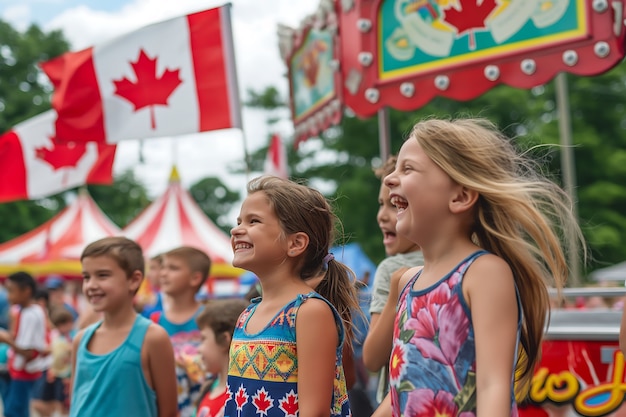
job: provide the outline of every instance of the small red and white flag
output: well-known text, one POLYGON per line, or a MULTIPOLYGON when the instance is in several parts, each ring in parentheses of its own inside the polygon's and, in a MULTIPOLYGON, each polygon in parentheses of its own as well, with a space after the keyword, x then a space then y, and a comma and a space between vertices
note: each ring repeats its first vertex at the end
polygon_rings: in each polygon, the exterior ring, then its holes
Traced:
POLYGON ((55 87, 51 104, 58 114, 56 125, 57 138, 61 143, 77 140, 116 143, 122 140, 170 136, 229 128, 241 128, 239 102, 230 19, 230 5, 220 7, 176 18, 147 26, 101 45, 76 52, 70 52, 40 65, 55 87))
POLYGON ((288 171, 286 150, 279 135, 274 133, 271 138, 267 156, 264 168, 265 174, 275 176, 286 179, 288 178, 288 171))
POLYGON ((0 198, 0 202, 42 198, 85 184, 110 184, 112 180, 112 170, 116 146, 96 143, 76 144, 56 144, 54 137, 54 121, 57 115, 52 111, 47 111, 17 125, 11 130, 0 136, 0 198))

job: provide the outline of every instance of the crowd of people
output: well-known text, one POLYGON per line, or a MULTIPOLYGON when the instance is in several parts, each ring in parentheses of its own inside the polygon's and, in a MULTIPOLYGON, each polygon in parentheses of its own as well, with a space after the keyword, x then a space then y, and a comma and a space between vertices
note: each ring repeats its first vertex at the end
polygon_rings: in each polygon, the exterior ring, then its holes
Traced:
POLYGON ((266 176, 251 180, 231 237, 234 265, 253 272, 259 278, 258 298, 198 301, 197 294, 209 275, 212 260, 198 248, 180 247, 148 261, 147 284, 156 291, 140 291, 146 268, 144 254, 137 243, 119 236, 90 243, 82 252, 82 291, 88 307, 79 313, 54 293, 64 282, 46 281, 48 302, 40 305, 35 280, 26 273, 11 274, 6 283, 11 308, 9 330, 0 332, 0 343, 8 348, 7 376, 0 384, 6 417, 28 417, 30 405, 42 415, 186 417, 309 416, 356 416, 517 415, 516 400, 524 396, 539 353, 549 301, 547 281, 562 287, 568 274, 561 236, 582 237, 564 191, 544 177, 492 124, 479 119, 429 120, 417 123, 398 154, 375 173, 381 178, 378 219, 387 256, 374 276, 371 301, 365 308, 355 274, 328 251, 335 240, 336 222, 331 206, 319 191, 299 183, 266 176), (370 370, 381 375, 376 401, 366 396, 370 370))

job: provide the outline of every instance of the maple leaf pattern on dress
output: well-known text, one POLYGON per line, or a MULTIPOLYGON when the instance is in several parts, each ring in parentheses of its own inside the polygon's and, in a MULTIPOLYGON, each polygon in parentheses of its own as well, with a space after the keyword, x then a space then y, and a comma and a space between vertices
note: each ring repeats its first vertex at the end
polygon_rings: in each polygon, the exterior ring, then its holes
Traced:
POLYGON ((237 391, 237 392, 234 399, 235 399, 236 404, 237 408, 238 411, 242 411, 243 408, 248 401, 249 397, 242 383, 237 391))
POLYGON ((286 394, 279 402, 279 408, 284 412, 286 417, 297 417, 299 408, 298 403, 297 394, 292 390, 286 394))
POLYGON ((257 410, 257 414, 268 416, 267 415, 268 410, 273 407, 274 401, 264 387, 257 391, 257 392, 252 398, 252 402, 257 410))
POLYGON ((136 77, 136 81, 134 82, 125 77, 120 80, 113 80, 115 87, 115 94, 125 99, 134 105, 135 112, 146 107, 150 107, 151 128, 156 130, 156 123, 154 111, 154 105, 161 105, 167 106, 169 97, 182 82, 180 75, 180 69, 172 70, 166 68, 160 76, 157 76, 156 71, 157 58, 150 58, 142 48, 136 62, 130 62, 136 77))
POLYGON ((475 36, 474 32, 478 29, 486 29, 485 21, 489 16, 497 7, 496 0, 458 0, 461 8, 459 9, 452 7, 446 10, 444 20, 449 24, 455 27, 459 36, 467 32, 469 36, 469 46, 472 51, 476 48, 475 36))

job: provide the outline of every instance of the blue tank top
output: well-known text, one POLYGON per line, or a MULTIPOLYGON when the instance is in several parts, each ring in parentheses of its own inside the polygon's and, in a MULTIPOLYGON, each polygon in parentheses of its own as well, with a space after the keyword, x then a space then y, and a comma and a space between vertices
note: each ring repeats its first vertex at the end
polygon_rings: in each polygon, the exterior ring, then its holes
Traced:
POLYGON ((151 321, 137 315, 135 322, 127 338, 119 347, 104 355, 95 355, 87 350, 88 343, 99 326, 101 322, 96 323, 85 330, 78 347, 70 410, 70 417, 130 416, 137 417, 154 417, 158 415, 155 391, 147 384, 141 364, 141 350, 145 336, 151 321))

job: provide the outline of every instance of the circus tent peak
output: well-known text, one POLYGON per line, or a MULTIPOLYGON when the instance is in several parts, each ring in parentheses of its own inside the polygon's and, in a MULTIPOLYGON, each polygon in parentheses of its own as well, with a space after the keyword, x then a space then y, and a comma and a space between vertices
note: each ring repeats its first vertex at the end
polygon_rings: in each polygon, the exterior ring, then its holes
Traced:
POLYGON ((0 245, 0 276, 5 276, 17 271, 26 271, 36 276, 44 276, 50 274, 55 274, 71 277, 77 277, 81 275, 80 256, 86 245, 94 241, 105 237, 121 235, 121 230, 104 214, 86 191, 82 189, 75 200, 53 218, 33 230, 0 245))
POLYGON ((232 250, 229 236, 216 226, 205 214, 193 199, 188 191, 182 187, 176 166, 171 173, 168 187, 164 193, 149 206, 123 230, 123 235, 139 243, 147 257, 152 257, 181 246, 188 246, 197 248, 207 253, 212 261, 211 276, 215 278, 223 278, 238 277, 243 271, 232 266, 232 250))

